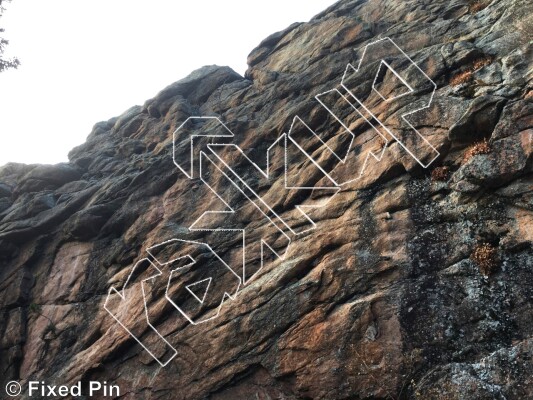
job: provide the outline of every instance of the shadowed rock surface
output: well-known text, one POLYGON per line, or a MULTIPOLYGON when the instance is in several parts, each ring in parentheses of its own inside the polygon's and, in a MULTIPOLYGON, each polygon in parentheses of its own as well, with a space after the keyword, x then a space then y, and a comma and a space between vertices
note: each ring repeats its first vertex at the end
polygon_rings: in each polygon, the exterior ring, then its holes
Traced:
MULTIPOLYGON (((110 121, 97 123, 84 144, 70 151, 68 163, 53 166, 10 164, 0 168, 0 387, 12 380, 38 380, 57 385, 98 380, 120 385, 124 399, 533 399, 533 120, 532 57, 533 9, 529 0, 457 1, 342 0, 306 23, 297 23, 265 39, 248 57, 249 68, 243 78, 227 67, 206 66, 110 121), (327 205, 312 212, 317 228, 294 238, 285 260, 267 263, 233 301, 225 303, 218 319, 194 326, 164 300, 164 285, 150 285, 150 320, 178 354, 164 369, 103 309, 110 287, 123 288, 134 264, 146 256, 148 247, 176 237, 204 240, 231 258, 239 240, 233 232, 216 233, 188 232, 188 227, 207 210, 220 208, 216 196, 198 179, 189 180, 172 161, 173 133, 189 116, 216 115, 236 134, 232 141, 263 167, 266 151, 282 133, 288 132, 296 114, 324 134, 333 149, 342 145, 313 96, 339 86, 347 64, 356 64, 364 46, 380 38, 391 37, 438 86, 431 107, 413 117, 413 124, 441 154, 427 170, 420 166, 390 137, 381 161, 371 161, 363 178, 345 186, 327 205), (472 253, 482 244, 496 250, 484 266, 472 253), (481 152, 472 149, 484 139, 490 150, 481 152), (434 168, 446 166, 446 174, 432 174, 434 168)), ((281 215, 289 215, 294 205, 312 201, 314 194, 307 191, 304 198, 288 197, 278 184, 259 188, 281 215)), ((141 297, 125 318, 161 356, 166 349, 140 325, 144 313, 141 297)), ((409 96, 379 108, 380 120, 399 127, 398 111, 414 102, 409 96)), ((359 150, 380 149, 383 144, 359 118, 351 127, 360 134, 359 150)), ((287 168, 304 182, 319 186, 312 164, 291 162, 287 168)), ((363 69, 351 84, 361 88, 375 77, 363 69)), ((177 159, 185 159, 190 149, 185 142, 177 146, 177 159)), ((261 223, 250 217, 243 225, 259 227, 261 223)), ((324 150, 319 145, 312 156, 319 159, 324 150)), ((416 94, 416 101, 428 97, 428 92, 416 94)), ((141 277, 133 277, 133 285, 140 285, 141 277)), ((391 94, 395 86, 382 87, 391 94)))

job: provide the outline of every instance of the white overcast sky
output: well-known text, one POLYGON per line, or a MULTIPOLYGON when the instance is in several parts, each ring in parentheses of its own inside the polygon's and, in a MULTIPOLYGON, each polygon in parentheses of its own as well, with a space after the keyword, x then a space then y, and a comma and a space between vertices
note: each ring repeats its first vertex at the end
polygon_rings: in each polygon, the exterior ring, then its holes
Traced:
POLYGON ((5 4, 6 10, 0 21, 0 27, 6 28, 4 35, 10 42, 6 55, 17 55, 23 64, 18 69, 0 73, 0 166, 10 161, 29 163, 54 163, 66 161, 68 151, 85 140, 94 123, 119 115, 133 105, 142 104, 166 86, 182 78, 203 65, 228 65, 242 75, 246 69, 246 56, 265 37, 297 21, 306 21, 336 0, 212 0, 197 1, 167 0, 14 0, 5 4))

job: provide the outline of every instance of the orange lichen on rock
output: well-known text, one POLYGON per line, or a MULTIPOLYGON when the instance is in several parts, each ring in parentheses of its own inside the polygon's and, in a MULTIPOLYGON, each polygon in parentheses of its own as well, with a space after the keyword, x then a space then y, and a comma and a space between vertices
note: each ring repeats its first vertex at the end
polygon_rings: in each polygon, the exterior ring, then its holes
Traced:
POLYGON ((463 163, 465 163, 473 157, 473 156, 481 154, 486 154, 490 153, 492 149, 490 143, 485 139, 483 140, 475 143, 468 148, 464 155, 463 159, 463 163))
POLYGON ((432 171, 431 176, 431 180, 434 181, 446 181, 449 179, 450 171, 449 167, 445 166, 439 166, 441 167, 437 167, 432 171))
POLYGON ((464 71, 457 74, 453 76, 450 80, 450 84, 453 86, 457 86, 461 84, 465 83, 471 80, 472 78, 472 73, 473 73, 470 69, 465 71, 464 71))
POLYGON ((493 62, 493 58, 489 56, 488 56, 477 59, 472 65, 473 71, 476 71, 487 65, 491 64, 493 62))
POLYGON ((480 270, 483 275, 488 276, 494 272, 498 265, 498 252, 497 248, 488 243, 484 243, 476 246, 470 257, 471 260, 478 266, 480 270))
POLYGON ((488 4, 482 1, 477 0, 477 1, 472 2, 472 3, 469 7, 469 12, 472 13, 476 13, 484 9, 488 6, 488 4))
POLYGON ((450 80, 450 85, 455 86, 468 82, 471 80, 474 72, 489 64, 493 62, 493 58, 489 56, 485 56, 475 60, 469 68, 454 75, 450 80))

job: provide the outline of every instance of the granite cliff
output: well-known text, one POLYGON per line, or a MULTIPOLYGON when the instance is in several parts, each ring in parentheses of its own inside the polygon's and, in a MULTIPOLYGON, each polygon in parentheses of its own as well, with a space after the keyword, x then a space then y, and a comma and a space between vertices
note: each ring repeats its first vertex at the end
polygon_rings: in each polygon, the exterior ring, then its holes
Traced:
MULTIPOLYGON (((0 167, 0 382, 38 380, 57 385, 98 380, 118 384, 125 399, 533 399, 533 123, 532 58, 533 8, 528 0, 451 1, 341 0, 306 23, 297 23, 265 39, 249 56, 244 78, 227 67, 206 66, 166 88, 142 106, 135 106, 116 118, 95 125, 86 142, 71 151, 68 163, 53 165, 10 164, 0 167), (239 233, 230 228, 245 229, 251 242, 270 235, 241 186, 232 186, 232 178, 221 172, 220 161, 225 160, 294 229, 307 225, 295 205, 321 205, 309 212, 317 226, 291 238, 290 247, 277 236, 270 242, 274 250, 287 249, 285 259, 270 257, 260 269, 260 247, 251 246, 247 256, 253 278, 242 284, 234 300, 226 299, 217 319, 193 325, 165 299, 166 283, 150 276, 151 264, 141 265, 153 246, 173 238, 208 242, 232 268, 241 255, 239 233), (425 169, 407 149, 409 129, 398 115, 427 103, 432 91, 423 89, 384 103, 370 89, 376 70, 371 62, 340 85, 348 64, 355 65, 366 45, 388 37, 437 85, 429 107, 412 116, 411 122, 430 145, 422 156, 439 155, 425 169), (353 136, 339 129, 315 96, 335 88, 345 95, 348 86, 373 106, 375 116, 401 135, 376 134, 369 121, 352 111, 339 114, 353 136), (215 116, 236 135, 226 142, 238 145, 248 157, 221 146, 219 160, 191 153, 190 136, 176 134, 187 120, 193 122, 191 129, 221 130, 217 120, 209 120, 206 128, 189 116, 215 116), (282 149, 271 148, 283 133, 293 132, 295 115, 320 135, 320 140, 303 132, 297 140, 306 149, 286 148, 286 172, 282 149), (208 210, 223 211, 225 206, 229 201, 236 214, 203 222, 227 228, 223 231, 192 231, 188 228, 208 210), (173 162, 173 154, 178 165, 188 165, 192 156, 208 169, 204 179, 190 179, 173 162), (362 169, 360 156, 345 163, 331 156, 330 151, 381 154, 362 169), (251 159, 264 169, 267 149, 272 149, 271 176, 265 180, 249 167, 251 159), (156 357, 150 355, 104 308, 106 300, 122 321, 156 357), (121 309, 120 298, 108 298, 110 288, 129 289, 128 304, 121 309), (294 186, 311 187, 305 190, 285 189, 283 175, 292 177, 294 186), (364 171, 362 178, 350 181, 355 171, 364 171), (145 300, 138 288, 146 278, 145 300), (164 368, 157 360, 170 360, 164 368)), ((199 311, 177 288, 174 294, 196 318, 215 315, 216 298, 199 311)), ((210 259, 197 248, 196 266, 188 267, 186 278, 201 281, 210 259)), ((380 77, 379 92, 392 96, 402 88, 388 70, 380 77)), ((217 285, 230 286, 232 278, 215 271, 217 285)), ((198 147, 208 153, 212 137, 198 138, 198 147)), ((416 72, 400 60, 409 78, 416 72)), ((349 97, 331 102, 338 106, 349 97)))

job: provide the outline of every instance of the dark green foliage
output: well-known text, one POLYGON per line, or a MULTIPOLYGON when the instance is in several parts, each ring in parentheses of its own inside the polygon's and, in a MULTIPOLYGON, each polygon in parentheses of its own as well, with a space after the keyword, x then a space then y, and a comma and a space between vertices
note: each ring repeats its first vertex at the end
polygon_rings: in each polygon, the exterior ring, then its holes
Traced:
MULTIPOLYGON (((0 36, 0 73, 1 72, 7 69, 13 68, 17 68, 20 64, 20 62, 17 58, 7 59, 4 58, 3 55, 5 48, 5 46, 9 44, 8 40, 7 40, 0 36)), ((4 0, 0 0, 0 17, 1 17, 5 9, 2 4, 4 0)), ((4 32, 4 28, 0 28, 0 35, 4 32)), ((6 0, 9 1, 11 0, 6 0)))

